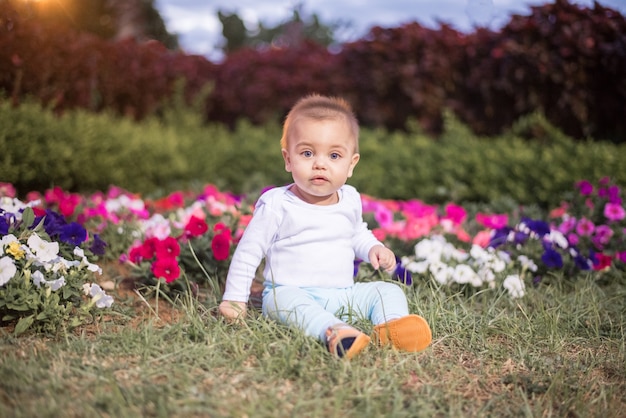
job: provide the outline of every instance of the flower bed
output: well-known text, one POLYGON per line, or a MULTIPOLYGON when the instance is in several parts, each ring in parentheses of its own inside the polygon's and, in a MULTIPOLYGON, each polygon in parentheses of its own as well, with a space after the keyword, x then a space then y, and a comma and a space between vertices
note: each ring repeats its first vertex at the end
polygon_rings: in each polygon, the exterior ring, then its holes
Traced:
MULTIPOLYGON (((197 293, 202 289, 219 301, 231 256, 251 216, 256 196, 237 196, 207 185, 201 193, 178 191, 159 199, 146 199, 116 187, 87 196, 52 188, 43 194, 29 193, 24 201, 19 201, 11 184, 0 183, 0 309, 2 323, 16 322, 16 334, 30 328, 51 331, 67 325, 76 326, 88 321, 101 308, 110 307, 114 300, 95 283, 101 270, 97 263, 112 260, 130 266, 132 278, 138 287, 155 288, 172 295, 183 292, 197 293)), ((410 286, 418 281, 431 280, 438 286, 454 286, 469 289, 505 289, 512 298, 523 297, 527 285, 537 285, 547 278, 575 279, 579 274, 622 275, 626 267, 626 222, 620 187, 604 177, 595 185, 585 180, 578 183, 570 198, 541 219, 524 217, 522 209, 514 213, 469 212, 463 207, 452 203, 441 207, 418 201, 391 201, 362 196, 364 218, 378 238, 395 251, 399 266, 390 278, 410 286)), ((356 280, 366 280, 374 274, 369 265, 355 260, 356 280)))

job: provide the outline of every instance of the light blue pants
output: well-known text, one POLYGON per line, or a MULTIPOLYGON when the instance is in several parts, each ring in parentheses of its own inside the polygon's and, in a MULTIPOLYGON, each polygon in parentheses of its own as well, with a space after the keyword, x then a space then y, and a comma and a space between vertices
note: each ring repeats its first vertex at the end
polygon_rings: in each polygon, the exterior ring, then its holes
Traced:
POLYGON ((304 288, 288 286, 279 286, 266 285, 263 292, 262 311, 264 315, 286 325, 303 330, 307 335, 315 337, 325 342, 325 335, 327 328, 338 323, 351 322, 351 318, 366 319, 376 325, 408 315, 408 304, 403 290, 395 283, 378 281, 374 282, 357 283, 347 288, 304 288))

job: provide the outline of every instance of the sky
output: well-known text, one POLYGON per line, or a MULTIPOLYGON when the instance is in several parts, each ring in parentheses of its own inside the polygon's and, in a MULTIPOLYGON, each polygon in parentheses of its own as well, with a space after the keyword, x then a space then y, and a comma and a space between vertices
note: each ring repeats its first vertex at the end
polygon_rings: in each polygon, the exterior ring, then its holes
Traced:
MULTIPOLYGON (((341 42, 356 40, 364 36, 372 26, 396 27, 409 22, 417 22, 428 28, 437 29, 440 21, 447 23, 459 31, 470 32, 477 26, 485 26, 496 30, 508 22, 512 14, 530 14, 530 6, 552 2, 548 0, 156 0, 155 4, 164 20, 169 31, 178 35, 181 48, 188 53, 203 55, 216 62, 222 58, 219 46, 222 41, 221 24, 217 16, 218 9, 225 13, 236 12, 244 21, 249 29, 256 27, 258 22, 263 22, 265 26, 271 26, 291 18, 294 7, 302 3, 304 15, 317 14, 322 23, 344 22, 350 25, 336 34, 341 42)), ((598 0, 601 5, 618 10, 621 14, 626 15, 626 0, 598 0)), ((574 3, 587 7, 593 7, 593 0, 569 0, 574 3)))

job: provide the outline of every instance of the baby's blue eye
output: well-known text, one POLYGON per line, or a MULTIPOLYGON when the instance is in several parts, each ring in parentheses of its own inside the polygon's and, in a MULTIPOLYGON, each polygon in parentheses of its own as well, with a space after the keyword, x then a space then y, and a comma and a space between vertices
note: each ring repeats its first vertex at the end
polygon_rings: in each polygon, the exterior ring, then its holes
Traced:
POLYGON ((331 159, 334 160, 338 159, 340 158, 340 154, 336 153, 331 153, 330 156, 331 159))
POLYGON ((312 151, 303 151, 302 154, 305 157, 311 157, 313 155, 312 151))

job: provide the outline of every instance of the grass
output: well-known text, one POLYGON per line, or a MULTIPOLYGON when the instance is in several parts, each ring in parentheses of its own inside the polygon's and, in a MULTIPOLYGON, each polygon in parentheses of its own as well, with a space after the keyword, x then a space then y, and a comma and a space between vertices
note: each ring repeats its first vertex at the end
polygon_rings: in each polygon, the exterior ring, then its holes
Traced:
POLYGON ((522 300, 514 300, 496 290, 469 294, 422 283, 407 291, 412 311, 425 317, 433 327, 434 344, 421 354, 409 354, 371 347, 350 362, 332 359, 319 342, 271 322, 254 310, 244 324, 228 324, 214 316, 216 302, 177 301, 175 309, 163 300, 149 308, 139 297, 119 295, 113 313, 96 324, 54 339, 33 335, 16 338, 3 331, 0 346, 0 417, 134 417, 138 416, 171 417, 460 417, 472 416, 527 417, 620 417, 626 407, 626 286, 617 283, 601 285, 590 278, 566 284, 558 282, 530 290, 522 300))

